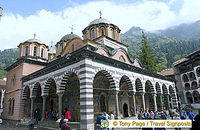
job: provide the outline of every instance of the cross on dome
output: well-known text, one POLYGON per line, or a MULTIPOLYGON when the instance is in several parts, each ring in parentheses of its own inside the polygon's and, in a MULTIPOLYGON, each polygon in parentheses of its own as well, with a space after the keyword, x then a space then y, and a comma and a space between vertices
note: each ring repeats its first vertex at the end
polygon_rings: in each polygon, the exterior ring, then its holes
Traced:
POLYGON ((34 40, 36 37, 36 33, 32 34, 34 35, 34 40))
POLYGON ((100 18, 102 18, 102 13, 100 9, 100 12, 99 10, 100 18))
POLYGON ((71 34, 73 34, 73 29, 74 31, 73 24, 70 28, 71 30, 71 34))

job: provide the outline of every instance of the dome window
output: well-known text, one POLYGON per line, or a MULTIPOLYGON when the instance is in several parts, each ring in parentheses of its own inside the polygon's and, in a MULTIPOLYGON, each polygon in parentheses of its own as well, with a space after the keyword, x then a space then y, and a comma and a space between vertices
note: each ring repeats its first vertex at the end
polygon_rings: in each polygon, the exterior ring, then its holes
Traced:
POLYGON ((122 62, 125 62, 125 60, 123 56, 120 56, 119 60, 122 62))
POLYGON ((64 47, 62 43, 61 46, 61 52, 63 52, 64 47))
POLYGON ((28 46, 26 46, 25 49, 25 56, 28 56, 28 46))
POLYGON ((110 37, 114 39, 114 29, 112 27, 110 30, 110 37))
POLYGON ((37 48, 35 45, 34 50, 34 56, 36 56, 37 48))
POLYGON ((91 30, 91 40, 95 39, 95 29, 93 27, 91 30))
POLYGON ((100 31, 101 35, 101 36, 105 35, 105 28, 103 27, 101 27, 101 33, 100 31))
POLYGON ((41 57, 43 57, 44 53, 44 49, 42 47, 41 52, 41 57))

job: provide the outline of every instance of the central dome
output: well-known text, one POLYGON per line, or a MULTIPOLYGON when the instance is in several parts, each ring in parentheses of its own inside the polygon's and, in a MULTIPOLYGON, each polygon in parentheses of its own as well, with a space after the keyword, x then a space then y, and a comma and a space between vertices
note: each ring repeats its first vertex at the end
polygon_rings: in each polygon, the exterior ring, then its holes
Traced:
POLYGON ((70 34, 68 34, 66 35, 61 38, 60 42, 65 42, 71 39, 76 37, 81 38, 77 35, 72 33, 70 34))
POLYGON ((42 44, 43 43, 39 40, 34 38, 33 39, 29 39, 26 41, 24 42, 34 42, 42 44))
POLYGON ((100 19, 96 19, 91 22, 90 21, 89 27, 91 25, 103 23, 111 24, 111 22, 106 19, 102 18, 98 18, 100 19))

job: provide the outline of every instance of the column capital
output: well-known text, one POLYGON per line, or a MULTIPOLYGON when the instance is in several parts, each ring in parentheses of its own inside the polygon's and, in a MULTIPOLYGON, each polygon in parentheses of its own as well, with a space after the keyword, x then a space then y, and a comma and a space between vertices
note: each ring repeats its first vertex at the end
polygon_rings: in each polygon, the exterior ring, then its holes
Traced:
POLYGON ((30 100, 32 100, 36 99, 36 96, 29 97, 32 99, 30 100))
POLYGON ((48 95, 42 95, 42 97, 43 99, 48 97, 48 95))
POLYGON ((56 94, 60 97, 62 97, 64 94, 64 92, 61 92, 56 94))

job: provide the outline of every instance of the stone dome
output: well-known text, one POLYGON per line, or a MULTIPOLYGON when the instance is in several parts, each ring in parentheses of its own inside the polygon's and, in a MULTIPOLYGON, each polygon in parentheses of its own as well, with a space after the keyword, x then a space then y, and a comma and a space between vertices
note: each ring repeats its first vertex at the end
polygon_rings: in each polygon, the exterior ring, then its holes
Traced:
POLYGON ((89 23, 89 27, 91 25, 103 23, 111 24, 111 22, 106 19, 102 18, 98 18, 100 19, 96 19, 89 23))
POLYGON ((39 40, 34 38, 33 39, 29 39, 26 41, 24 42, 34 42, 42 44, 43 43, 39 40))
POLYGON ((68 34, 64 36, 61 38, 60 42, 64 42, 76 37, 80 38, 78 35, 71 33, 72 34, 68 34))

